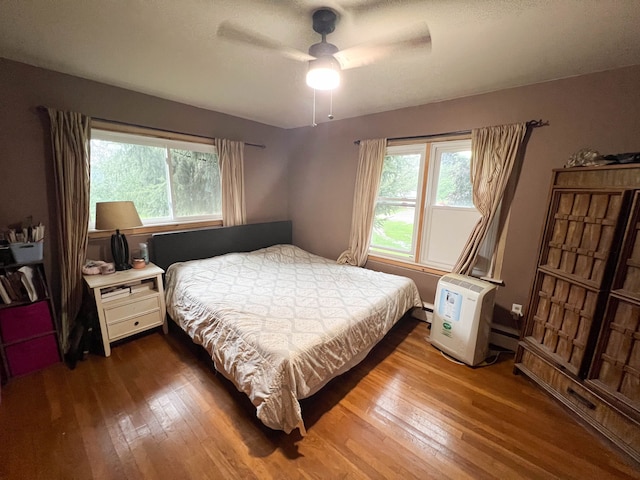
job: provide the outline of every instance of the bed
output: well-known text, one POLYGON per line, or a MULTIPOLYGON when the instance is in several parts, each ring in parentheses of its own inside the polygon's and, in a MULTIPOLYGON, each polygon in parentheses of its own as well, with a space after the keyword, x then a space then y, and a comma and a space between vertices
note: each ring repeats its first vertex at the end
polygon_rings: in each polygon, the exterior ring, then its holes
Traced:
MULTIPOLYGON (((165 283, 167 311, 172 320, 211 355, 216 369, 248 396, 256 408, 257 417, 268 427, 288 433, 298 428, 303 436, 305 431, 299 400, 311 396, 332 379, 358 364, 408 310, 421 304, 416 286, 410 279, 337 263, 302 250, 290 243, 290 223, 283 225, 258 224, 257 229, 284 228, 286 234, 254 237, 258 250, 250 250, 254 245, 244 245, 241 252, 227 252, 219 244, 213 249, 220 252, 218 256, 196 259, 201 254, 186 253, 187 261, 168 260, 165 283)), ((161 264, 167 244, 154 236, 152 243, 161 264)), ((229 227, 215 233, 225 235, 236 234, 238 227, 229 227)), ((243 225, 240 233, 255 232, 254 226, 243 225)), ((176 248, 171 248, 169 254, 175 256, 176 248)))

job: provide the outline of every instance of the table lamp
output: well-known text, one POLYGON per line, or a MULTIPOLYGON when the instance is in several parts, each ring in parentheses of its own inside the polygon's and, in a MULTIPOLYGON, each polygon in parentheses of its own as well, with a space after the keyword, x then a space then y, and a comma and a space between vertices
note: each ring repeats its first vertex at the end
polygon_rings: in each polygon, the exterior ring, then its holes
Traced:
POLYGON ((129 264, 129 250, 127 241, 124 234, 120 233, 120 229, 124 229, 142 226, 140 218, 132 201, 114 201, 110 202, 100 202, 96 203, 96 230, 115 230, 115 234, 111 236, 111 245, 113 260, 118 271, 126 270, 132 268, 129 264))

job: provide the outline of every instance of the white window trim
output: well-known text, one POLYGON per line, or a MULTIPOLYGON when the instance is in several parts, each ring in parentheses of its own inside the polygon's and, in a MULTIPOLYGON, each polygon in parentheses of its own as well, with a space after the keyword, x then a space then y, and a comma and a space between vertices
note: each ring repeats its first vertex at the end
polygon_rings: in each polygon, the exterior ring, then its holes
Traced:
MULTIPOLYGON (((424 192, 423 183, 425 164, 426 166, 426 144, 417 144, 408 144, 387 146, 385 156, 404 155, 420 155, 420 163, 418 175, 420 180, 418 181, 414 210, 414 234, 412 237, 412 243, 410 251, 402 251, 386 247, 384 249, 388 252, 375 252, 373 255, 391 258, 396 260, 407 261, 406 255, 410 255, 412 259, 416 258, 417 252, 419 232, 418 228, 420 224, 420 217, 422 210, 422 200, 424 192), (391 254, 390 251, 396 251, 398 255, 391 254)), ((369 248, 376 248, 372 243, 369 248)), ((379 197, 376 194, 376 204, 379 197)), ((384 248, 379 246, 377 248, 384 248)))
POLYGON ((437 205, 437 190, 440 173, 441 161, 443 153, 460 151, 462 149, 471 149, 471 139, 465 139, 438 141, 430 142, 429 157, 429 168, 426 179, 426 200, 424 204, 423 223, 421 232, 423 241, 421 247, 418 258, 421 265, 449 272, 453 269, 455 263, 449 263, 429 258, 428 251, 429 245, 426 240, 431 237, 431 229, 434 228, 433 222, 436 212, 441 211, 449 211, 454 215, 464 212, 480 214, 474 206, 469 206, 437 205))

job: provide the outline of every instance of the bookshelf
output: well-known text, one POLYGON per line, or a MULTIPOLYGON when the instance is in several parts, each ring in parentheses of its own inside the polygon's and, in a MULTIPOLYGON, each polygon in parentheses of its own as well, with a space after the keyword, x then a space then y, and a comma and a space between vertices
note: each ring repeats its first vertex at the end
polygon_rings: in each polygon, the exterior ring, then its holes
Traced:
POLYGON ((3 383, 12 377, 24 375, 60 361, 61 356, 55 311, 46 277, 43 261, 26 263, 13 263, 0 266, 0 358, 2 365, 0 376, 3 383))

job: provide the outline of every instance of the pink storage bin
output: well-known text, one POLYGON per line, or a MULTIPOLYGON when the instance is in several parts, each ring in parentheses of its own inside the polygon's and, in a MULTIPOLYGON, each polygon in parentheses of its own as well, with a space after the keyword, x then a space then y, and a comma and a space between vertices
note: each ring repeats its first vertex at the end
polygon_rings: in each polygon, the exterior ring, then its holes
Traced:
POLYGON ((32 304, 0 310, 0 327, 3 339, 5 344, 19 340, 28 338, 41 333, 52 331, 53 327, 51 315, 47 301, 40 301, 32 304))
POLYGON ((12 376, 24 375, 35 371, 60 361, 55 334, 52 334, 19 343, 6 347, 5 351, 10 371, 12 376))

